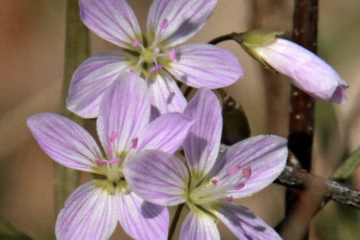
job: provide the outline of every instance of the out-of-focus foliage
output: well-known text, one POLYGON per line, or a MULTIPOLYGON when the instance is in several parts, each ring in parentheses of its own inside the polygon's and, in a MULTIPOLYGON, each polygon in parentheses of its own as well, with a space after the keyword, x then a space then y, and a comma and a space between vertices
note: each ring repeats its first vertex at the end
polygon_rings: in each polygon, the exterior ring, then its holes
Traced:
POLYGON ((0 219, 0 239, 3 240, 31 240, 31 238, 27 236, 20 232, 16 229, 9 223, 5 220, 1 218, 0 219))

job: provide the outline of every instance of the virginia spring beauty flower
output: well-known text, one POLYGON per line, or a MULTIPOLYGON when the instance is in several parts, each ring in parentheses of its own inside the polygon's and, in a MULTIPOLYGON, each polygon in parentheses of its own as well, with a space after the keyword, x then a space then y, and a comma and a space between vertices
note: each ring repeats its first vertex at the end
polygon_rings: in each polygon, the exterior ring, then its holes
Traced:
POLYGON ((287 140, 276 136, 259 136, 250 138, 234 145, 218 156, 222 126, 221 108, 219 102, 214 93, 207 89, 201 88, 185 109, 184 114, 196 120, 189 133, 183 145, 187 162, 187 166, 175 156, 155 150, 147 150, 140 153, 130 162, 125 165, 124 174, 131 188, 141 197, 155 204, 169 206, 186 203, 190 211, 181 227, 180 239, 186 240, 191 239, 203 240, 221 239, 216 224, 217 220, 222 221, 234 235, 240 239, 251 239, 255 240, 266 239, 281 239, 275 231, 262 220, 245 207, 232 203, 233 199, 249 196, 259 191, 270 184, 284 169, 287 156, 287 140), (147 165, 146 169, 141 166, 147 165))
POLYGON ((146 33, 141 31, 133 11, 125 0, 79 0, 82 20, 92 31, 102 38, 120 47, 118 51, 107 52, 92 56, 79 67, 73 76, 67 101, 67 108, 80 116, 86 118, 97 117, 102 96, 107 87, 114 81, 121 72, 128 71, 134 71, 145 79, 150 90, 151 101, 161 114, 168 112, 182 112, 187 103, 174 79, 196 88, 202 87, 215 88, 226 87, 242 77, 243 72, 236 57, 230 52, 218 47, 206 44, 191 44, 183 46, 177 46, 193 36, 206 22, 215 8, 217 0, 154 0, 149 11, 147 22, 146 33))
POLYGON ((130 161, 132 157, 145 149, 155 149, 172 154, 179 148, 193 123, 189 118, 179 113, 170 113, 161 116, 149 124, 150 112, 150 96, 145 82, 133 73, 123 73, 105 92, 101 103, 99 116, 97 120, 97 129, 99 138, 104 151, 102 152, 91 135, 78 125, 70 120, 57 114, 49 113, 36 114, 28 119, 28 125, 42 149, 55 161, 67 167, 100 175, 103 177, 83 184, 73 192, 66 202, 58 217, 56 225, 56 235, 58 240, 107 240, 111 235, 119 221, 125 232, 135 239, 167 239, 169 216, 166 208, 145 201, 133 192, 124 179, 123 170, 124 163, 130 161))
POLYGON ((345 88, 348 88, 348 85, 333 68, 315 54, 300 46, 290 41, 275 37, 277 33, 258 31, 253 30, 244 34, 244 38, 241 46, 251 55, 266 66, 280 73, 289 77, 292 84, 316 99, 327 101, 332 101, 341 104, 346 102, 345 88))

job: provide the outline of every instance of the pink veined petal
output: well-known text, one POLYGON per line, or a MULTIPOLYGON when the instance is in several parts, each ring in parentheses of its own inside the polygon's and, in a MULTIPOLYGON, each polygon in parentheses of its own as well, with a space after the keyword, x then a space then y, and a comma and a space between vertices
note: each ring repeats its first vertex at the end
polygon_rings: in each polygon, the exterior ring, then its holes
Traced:
POLYGON ((217 88, 225 87, 232 84, 243 77, 243 71, 237 58, 230 52, 219 47, 208 44, 190 44, 175 48, 176 53, 176 57, 174 61, 169 63, 170 64, 166 68, 175 78, 187 85, 198 88, 203 87, 207 87, 212 89, 217 88))
POLYGON ((281 173, 285 169, 286 161, 288 155, 287 140, 278 136, 268 135, 260 135, 258 136, 249 138, 238 143, 232 146, 219 156, 213 168, 208 175, 205 181, 209 181, 213 176, 221 179, 228 174, 228 170, 235 166, 239 166, 241 169, 246 167, 252 170, 250 176, 244 183, 244 187, 237 190, 227 191, 226 196, 232 196, 235 198, 241 198, 249 196, 261 190, 273 182, 281 173))
POLYGON ((105 91, 117 78, 121 72, 130 69, 130 65, 125 61, 126 53, 121 51, 115 51, 111 52, 107 52, 92 56, 83 63, 79 67, 74 74, 71 83, 67 100, 67 109, 84 118, 94 118, 98 116, 101 99, 105 91))
POLYGON ((158 108, 159 112, 162 114, 170 112, 182 112, 186 106, 187 102, 181 91, 177 85, 174 79, 165 71, 161 71, 154 76, 154 78, 149 80, 148 83, 150 91, 151 98, 151 102, 154 106, 158 108))
POLYGON ((332 96, 339 86, 343 86, 343 90, 348 87, 347 83, 343 80, 333 68, 320 58, 306 49, 290 41, 283 39, 278 39, 273 43, 264 47, 257 47, 255 49, 261 56, 264 61, 277 71, 289 77, 292 84, 304 91, 314 98, 327 101, 332 100, 332 96))
POLYGON ((94 240, 107 240, 112 234, 116 227, 118 218, 117 219, 116 208, 114 197, 110 194, 106 188, 107 182, 103 180, 93 180, 93 181, 83 184, 73 192, 66 202, 57 219, 56 226, 56 238, 59 240, 77 240, 81 239, 94 240))
POLYGON ((100 150, 92 136, 76 123, 58 114, 52 113, 42 113, 40 114, 36 114, 27 119, 27 124, 40 146, 53 160, 67 167, 88 172, 94 172, 93 168, 97 166, 95 160, 103 157, 100 150))
POLYGON ((181 146, 183 142, 187 135, 190 128, 194 123, 192 119, 182 114, 178 113, 169 113, 159 117, 152 122, 140 133, 139 138, 139 150, 148 149, 155 149, 163 151, 172 154, 181 146))
POLYGON ((150 113, 150 100, 147 86, 144 80, 136 75, 135 73, 128 72, 126 73, 121 73, 119 77, 108 89, 105 93, 100 108, 100 113, 97 122, 97 128, 99 137, 104 149, 111 149, 112 157, 115 157, 117 152, 123 151, 129 149, 132 145, 132 141, 145 126, 149 123, 150 113), (109 139, 115 132, 118 136, 114 139, 109 139))
POLYGON ((214 203, 212 207, 208 210, 216 216, 219 220, 223 222, 228 229, 239 239, 244 240, 281 240, 282 238, 278 235, 274 229, 270 227, 267 223, 253 213, 248 209, 244 207, 236 204, 223 201, 214 203))
POLYGON ((195 124, 191 127, 190 131, 183 145, 188 165, 192 178, 191 184, 196 185, 210 170, 214 164, 219 151, 222 127, 222 118, 220 102, 214 93, 210 90, 205 88, 201 88, 189 103, 184 112, 185 115, 195 120, 195 124))
POLYGON ((185 202, 187 199, 187 190, 189 178, 188 171, 186 167, 182 161, 176 157, 170 154, 157 150, 144 150, 135 155, 133 159, 125 164, 124 173, 126 179, 132 190, 139 196, 147 201, 164 206, 173 206, 185 202))
POLYGON ((123 48, 133 49, 132 44, 133 40, 141 38, 141 31, 133 11, 126 0, 104 0, 100 1, 96 0, 79 0, 81 18, 85 25, 99 36, 104 39, 113 43, 123 48))
POLYGON ((200 209, 194 208, 187 216, 184 221, 181 228, 180 236, 179 240, 187 240, 191 239, 202 240, 220 240, 220 235, 214 220, 209 217, 203 212, 200 209))
POLYGON ((161 240, 166 240, 168 235, 169 219, 169 215, 168 211, 166 207, 153 204, 145 201, 133 192, 129 190, 127 184, 117 188, 116 198, 116 202, 118 209, 118 217, 121 225, 124 230, 131 238, 139 240, 152 240, 156 239, 161 240))
POLYGON ((202 28, 209 18, 213 11, 218 0, 163 0, 154 0, 150 9, 147 22, 147 30, 148 34, 155 33, 155 37, 160 36, 161 33, 160 41, 166 46, 171 47, 177 45, 186 41, 202 28), (168 27, 163 30, 160 27, 166 18, 168 22, 168 27))

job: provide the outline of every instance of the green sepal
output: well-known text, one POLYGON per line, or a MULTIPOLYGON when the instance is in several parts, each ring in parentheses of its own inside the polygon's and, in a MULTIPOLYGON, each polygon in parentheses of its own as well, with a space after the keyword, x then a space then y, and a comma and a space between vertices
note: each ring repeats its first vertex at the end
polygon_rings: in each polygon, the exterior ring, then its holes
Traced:
POLYGON ((272 32, 268 31, 256 30, 250 30, 242 34, 241 42, 240 43, 242 47, 249 55, 260 63, 267 69, 275 73, 279 73, 267 63, 256 50, 257 47, 263 47, 269 45, 275 41, 276 40, 276 36, 278 36, 283 34, 283 32, 274 31, 272 32))

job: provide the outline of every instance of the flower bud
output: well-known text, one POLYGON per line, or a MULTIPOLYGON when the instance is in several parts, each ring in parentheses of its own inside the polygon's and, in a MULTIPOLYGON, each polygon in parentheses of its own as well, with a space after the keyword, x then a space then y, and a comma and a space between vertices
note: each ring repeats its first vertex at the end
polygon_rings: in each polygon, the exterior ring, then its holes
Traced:
POLYGON ((244 50, 268 69, 275 71, 289 77, 292 84, 316 99, 327 101, 332 101, 341 104, 346 102, 345 89, 348 88, 348 84, 344 81, 332 67, 313 53, 302 47, 290 41, 275 37, 280 34, 278 32, 248 31, 250 32, 245 33, 241 44, 244 50))

